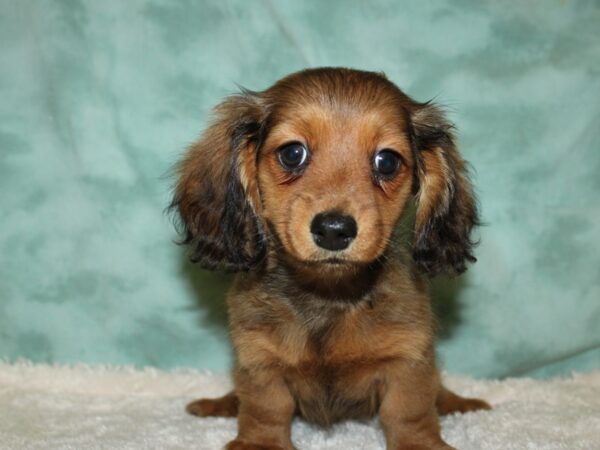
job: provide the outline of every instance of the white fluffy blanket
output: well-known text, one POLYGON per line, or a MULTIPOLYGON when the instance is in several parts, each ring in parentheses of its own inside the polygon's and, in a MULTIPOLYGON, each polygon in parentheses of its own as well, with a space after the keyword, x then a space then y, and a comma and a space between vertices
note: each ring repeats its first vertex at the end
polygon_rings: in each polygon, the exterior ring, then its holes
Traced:
MULTIPOLYGON (((219 449, 236 434, 236 421, 232 419, 200 419, 184 414, 184 405, 195 397, 220 395, 230 388, 229 377, 189 371, 162 372, 154 369, 138 370, 119 368, 79 366, 72 367, 37 365, 27 363, 7 364, 0 363, 0 448, 15 449, 219 449)), ((452 445, 462 450, 508 449, 550 449, 587 450, 600 449, 600 370, 594 373, 575 375, 570 378, 549 380, 515 379, 500 381, 485 381, 459 377, 446 377, 446 383, 463 395, 483 397, 493 404, 494 410, 447 417, 442 420, 444 437, 452 445)), ((375 421, 366 423, 352 422, 342 423, 329 430, 322 430, 298 420, 293 424, 293 440, 299 449, 361 450, 385 448, 383 436, 375 421)))

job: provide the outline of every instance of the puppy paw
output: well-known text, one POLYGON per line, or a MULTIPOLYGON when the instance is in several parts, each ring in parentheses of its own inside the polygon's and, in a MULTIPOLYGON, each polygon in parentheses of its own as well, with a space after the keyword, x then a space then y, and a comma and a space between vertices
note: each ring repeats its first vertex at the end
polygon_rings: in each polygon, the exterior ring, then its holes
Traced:
POLYGON ((464 413, 473 411, 482 410, 488 410, 492 409, 491 405, 483 400, 474 398, 467 398, 461 405, 459 411, 464 413))
POLYGON ((490 410, 491 406, 486 402, 482 400, 474 398, 460 398, 460 400, 444 405, 445 407, 438 412, 442 415, 445 415, 455 413, 464 413, 481 410, 490 410))
POLYGON ((488 410, 492 408, 488 403, 480 399, 474 398, 467 398, 460 396, 445 388, 443 388, 438 397, 436 403, 436 407, 440 415, 446 415, 454 413, 463 413, 480 410, 488 410))
POLYGON ((283 448, 285 447, 271 445, 255 444, 242 441, 236 439, 228 444, 225 448, 225 450, 294 450, 293 447, 283 448))
POLYGON ((455 448, 443 443, 434 445, 416 444, 411 444, 401 445, 397 450, 456 450, 455 448))
POLYGON ((236 395, 231 393, 223 397, 215 399, 202 399, 192 402, 186 406, 186 411, 190 414, 201 417, 217 416, 218 417, 233 417, 237 416, 238 410, 238 401, 236 395))

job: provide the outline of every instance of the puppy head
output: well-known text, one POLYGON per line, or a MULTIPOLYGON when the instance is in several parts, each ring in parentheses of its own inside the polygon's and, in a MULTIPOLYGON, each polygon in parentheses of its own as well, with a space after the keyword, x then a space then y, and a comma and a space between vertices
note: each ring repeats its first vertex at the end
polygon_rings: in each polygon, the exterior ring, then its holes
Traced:
POLYGON ((193 247, 192 258, 210 268, 220 267, 231 270, 248 270, 263 261, 268 249, 314 271, 343 271, 375 261, 383 254, 390 241, 396 223, 410 198, 414 197, 417 204, 416 230, 413 255, 421 270, 432 274, 442 271, 463 272, 466 261, 473 261, 469 234, 477 218, 471 187, 466 176, 465 166, 454 145, 450 125, 436 105, 416 103, 380 74, 344 69, 312 69, 290 75, 263 92, 246 92, 228 99, 217 108, 215 120, 181 163, 173 205, 178 210, 184 224, 185 241, 193 247))

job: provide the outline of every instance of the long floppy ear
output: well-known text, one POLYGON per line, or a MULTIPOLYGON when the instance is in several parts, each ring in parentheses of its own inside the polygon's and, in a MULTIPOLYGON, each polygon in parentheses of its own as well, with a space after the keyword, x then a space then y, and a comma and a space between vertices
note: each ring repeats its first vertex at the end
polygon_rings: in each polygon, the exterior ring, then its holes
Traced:
POLYGON ((413 131, 413 141, 416 163, 417 186, 416 199, 416 225, 413 257, 421 270, 432 275, 442 272, 452 274, 461 273, 466 270, 466 263, 477 261, 472 252, 474 244, 470 236, 472 228, 479 223, 476 201, 468 176, 468 170, 454 143, 453 126, 445 117, 442 110, 433 104, 427 103, 417 105, 411 116, 413 131))
POLYGON ((266 254, 266 246, 262 223, 258 216, 260 203, 256 179, 256 152, 261 140, 265 113, 258 94, 246 91, 241 94, 230 97, 214 109, 215 118, 198 142, 191 146, 178 168, 178 178, 171 207, 177 211, 181 219, 183 243, 191 245, 191 260, 209 269, 220 269, 228 271, 246 271, 259 264, 266 254))

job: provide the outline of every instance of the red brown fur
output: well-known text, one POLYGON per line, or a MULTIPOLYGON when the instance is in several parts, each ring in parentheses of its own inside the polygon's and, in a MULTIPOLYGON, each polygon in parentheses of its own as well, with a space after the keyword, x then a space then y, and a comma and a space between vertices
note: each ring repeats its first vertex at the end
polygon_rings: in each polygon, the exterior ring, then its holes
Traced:
POLYGON ((191 245, 193 259, 208 268, 239 271, 228 297, 231 336, 236 354, 235 391, 219 399, 193 401, 186 410, 198 416, 238 416, 239 434, 226 449, 292 450, 290 425, 294 414, 325 427, 340 420, 378 415, 390 449, 450 449, 440 436, 438 415, 490 408, 483 400, 463 398, 442 387, 434 356, 433 319, 424 274, 463 272, 467 262, 474 261, 470 231, 477 222, 477 212, 465 165, 454 145, 451 126, 436 105, 414 102, 381 74, 344 69, 324 68, 294 73, 263 92, 246 92, 228 99, 216 109, 217 118, 182 161, 173 204, 181 216, 186 242, 191 245), (329 238, 328 245, 338 245, 343 238, 345 247, 332 249, 319 243, 319 230, 313 229, 318 214, 352 218, 356 228, 343 224, 343 235, 329 238), (412 255, 396 243, 394 229, 411 198, 416 204, 416 221, 412 255), (281 152, 293 142, 309 155, 302 167, 291 169, 281 161, 281 152), (397 166, 392 175, 383 176, 373 161, 382 149, 392 150, 397 166))

